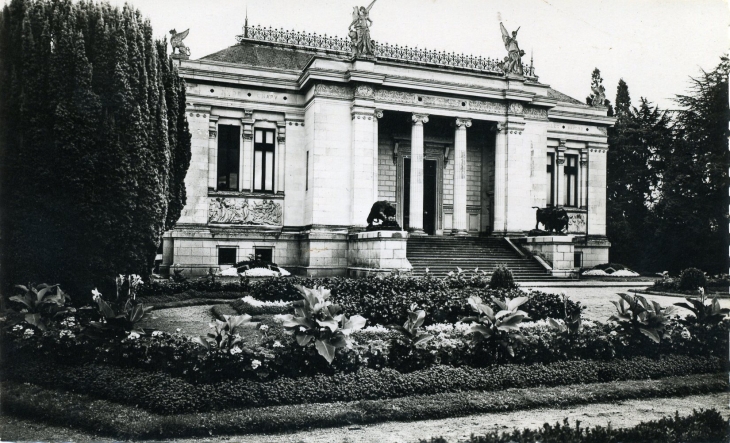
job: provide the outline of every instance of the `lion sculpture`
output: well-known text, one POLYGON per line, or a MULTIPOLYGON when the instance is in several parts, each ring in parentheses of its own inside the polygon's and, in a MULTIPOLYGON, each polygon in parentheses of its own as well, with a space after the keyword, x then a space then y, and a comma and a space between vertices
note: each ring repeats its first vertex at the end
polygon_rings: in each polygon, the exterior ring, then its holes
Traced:
POLYGON ((369 231, 378 230, 402 230, 395 219, 396 211, 395 207, 387 201, 376 201, 373 205, 367 218, 368 227, 365 229, 369 231))
POLYGON ((558 234, 567 232, 569 222, 569 218, 564 208, 560 207, 548 207, 544 208, 532 207, 536 209, 536 222, 535 231, 538 231, 539 224, 542 224, 546 232, 553 232, 558 234))

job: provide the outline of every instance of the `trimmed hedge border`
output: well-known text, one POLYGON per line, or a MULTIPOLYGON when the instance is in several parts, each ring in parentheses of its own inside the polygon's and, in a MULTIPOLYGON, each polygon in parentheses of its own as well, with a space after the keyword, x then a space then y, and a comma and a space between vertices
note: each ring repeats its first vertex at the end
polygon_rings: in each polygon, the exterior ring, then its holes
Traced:
POLYGON ((671 397, 715 393, 727 390, 728 382, 725 374, 709 374, 651 380, 583 384, 548 388, 512 389, 493 393, 485 392, 463 392, 382 400, 369 400, 341 403, 277 406, 273 407, 238 409, 204 413, 161 415, 79 394, 45 389, 34 385, 3 382, 2 412, 35 420, 40 417, 52 424, 74 427, 122 439, 148 439, 206 437, 213 435, 288 432, 316 427, 331 427, 392 421, 408 421, 454 417, 474 414, 503 412, 536 408, 557 408, 584 404, 642 398, 671 397))
MULTIPOLYGON (((692 414, 681 418, 678 413, 655 421, 642 422, 635 426, 623 429, 612 429, 611 427, 595 426, 591 428, 581 428, 579 420, 574 427, 565 418, 562 425, 558 422, 553 426, 547 423, 537 430, 525 429, 521 431, 516 430, 511 433, 491 431, 483 435, 472 435, 467 443, 506 443, 510 442, 533 443, 604 443, 627 442, 656 443, 703 442, 726 442, 729 432, 728 423, 715 408, 708 410, 694 410, 692 414)), ((421 439, 418 443, 449 443, 445 438, 437 437, 429 440, 421 439)))
POLYGON ((376 370, 366 369, 357 372, 295 378, 279 378, 265 383, 242 379, 195 385, 165 373, 90 364, 73 367, 58 365, 50 367, 34 361, 7 363, 2 375, 5 379, 93 395, 99 398, 137 406, 152 411, 169 414, 192 412, 219 411, 239 407, 256 407, 380 399, 468 391, 500 391, 511 388, 523 388, 657 378, 719 372, 724 369, 724 362, 718 358, 696 358, 684 356, 669 356, 658 360, 641 357, 629 360, 603 361, 570 361, 547 364, 523 365, 502 365, 490 368, 479 368, 439 366, 404 374, 391 369, 376 370))
POLYGON ((159 303, 152 305, 153 311, 157 310, 166 309, 186 307, 194 306, 213 305, 222 305, 231 303, 231 299, 207 299, 195 298, 197 299, 192 299, 159 303))

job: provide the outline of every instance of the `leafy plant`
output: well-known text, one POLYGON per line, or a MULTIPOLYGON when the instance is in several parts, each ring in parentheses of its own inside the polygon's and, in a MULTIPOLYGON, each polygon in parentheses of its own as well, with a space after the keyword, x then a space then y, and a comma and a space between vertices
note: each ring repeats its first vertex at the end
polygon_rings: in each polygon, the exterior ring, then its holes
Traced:
POLYGON ((673 305, 690 310, 694 315, 694 321, 688 319, 683 321, 683 323, 698 323, 702 325, 715 325, 720 322, 730 313, 730 309, 725 308, 721 308, 717 298, 713 297, 710 303, 706 304, 707 298, 703 290, 701 289, 699 298, 691 297, 687 297, 686 299, 690 304, 684 302, 676 303, 673 305))
POLYGON ((494 271, 490 280, 489 287, 493 289, 511 289, 517 287, 512 272, 508 269, 506 265, 499 265, 494 271))
POLYGON ((617 314, 610 317, 608 321, 615 321, 618 323, 617 332, 627 335, 632 335, 641 334, 645 335, 658 344, 666 335, 667 327, 670 324, 671 316, 677 313, 677 308, 673 306, 664 308, 655 301, 649 302, 645 297, 638 295, 633 296, 623 293, 619 293, 621 300, 612 302, 617 308, 617 314))
POLYGON ((493 298, 494 302, 502 309, 495 314, 492 308, 484 303, 480 297, 470 297, 467 302, 478 315, 474 317, 467 317, 461 320, 465 323, 474 322, 467 334, 473 334, 471 343, 475 344, 487 339, 498 345, 508 352, 510 356, 514 356, 514 350, 512 346, 512 338, 522 342, 523 338, 519 331, 519 325, 523 319, 528 318, 526 313, 518 309, 522 304, 528 301, 528 297, 519 297, 512 300, 508 298, 503 301, 493 298))
POLYGON ((24 318, 26 322, 38 328, 43 331, 47 330, 48 320, 66 313, 76 311, 72 307, 66 306, 66 302, 70 302, 70 296, 62 291, 59 285, 49 285, 44 283, 34 286, 30 282, 27 286, 21 285, 16 285, 17 288, 23 291, 22 295, 11 296, 9 300, 22 304, 26 312, 24 318))
POLYGON ((408 312, 408 319, 403 326, 397 325, 389 325, 388 328, 401 332, 408 342, 413 346, 417 346, 422 345, 434 338, 433 335, 427 333, 420 329, 424 322, 426 314, 424 310, 416 310, 417 305, 413 304, 408 312))
POLYGON ((696 290, 705 287, 707 283, 707 280, 704 272, 699 269, 695 268, 687 268, 680 273, 680 277, 679 286, 681 290, 696 290))
POLYGON ((176 264, 172 267, 173 274, 170 278, 174 281, 172 282, 181 283, 187 281, 187 277, 184 275, 185 271, 185 269, 178 266, 180 265, 176 264))
POLYGON ((252 323, 250 315, 245 314, 236 316, 224 315, 223 317, 225 321, 217 320, 209 325, 215 330, 207 334, 207 336, 201 336, 193 338, 193 341, 199 344, 208 350, 220 349, 228 352, 232 354, 236 354, 235 348, 242 342, 242 338, 237 332, 237 328, 256 327, 257 323, 252 323))
POLYGON ((136 291, 142 281, 138 275, 133 274, 128 276, 120 275, 116 278, 116 300, 108 302, 103 299, 101 293, 96 289, 92 290, 93 299, 97 304, 98 310, 101 317, 101 321, 93 321, 88 324, 98 330, 109 332, 115 335, 132 332, 144 333, 136 326, 153 307, 145 307, 143 303, 136 302, 136 291))
POLYGON ((295 313, 284 316, 283 326, 288 334, 294 335, 299 345, 305 346, 313 341, 317 352, 331 364, 334 359, 336 349, 349 345, 349 336, 352 331, 362 329, 367 321, 364 317, 357 315, 347 318, 342 312, 341 307, 328 301, 331 292, 323 287, 310 289, 297 285, 297 290, 303 295, 303 301, 295 309, 295 313))
POLYGON ((564 314, 563 323, 558 322, 552 318, 548 318, 548 322, 552 328, 558 331, 559 333, 571 336, 577 335, 582 329, 582 323, 580 310, 569 312, 569 307, 568 303, 569 299, 566 293, 562 292, 561 294, 564 306, 564 314))

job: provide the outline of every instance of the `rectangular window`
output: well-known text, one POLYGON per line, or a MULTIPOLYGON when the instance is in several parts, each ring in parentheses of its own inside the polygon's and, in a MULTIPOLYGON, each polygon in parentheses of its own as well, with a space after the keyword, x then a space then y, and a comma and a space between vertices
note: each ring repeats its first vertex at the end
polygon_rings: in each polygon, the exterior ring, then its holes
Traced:
POLYGON ((309 178, 309 151, 307 151, 306 154, 306 161, 305 184, 305 191, 308 190, 309 178))
POLYGON ((218 265, 234 265, 236 262, 236 258, 237 248, 233 247, 220 247, 218 250, 218 265))
POLYGON ((255 129, 254 146, 254 191, 267 192, 273 192, 274 188, 274 157, 275 153, 274 130, 255 129))
POLYGON ((578 155, 566 155, 565 157, 566 161, 564 169, 566 188, 566 206, 573 207, 578 207, 577 189, 578 183, 577 179, 578 169, 578 155))
POLYGON ((273 248, 255 248, 255 255, 257 259, 267 264, 273 263, 273 248))
POLYGON ((546 206, 553 206, 554 202, 554 175, 555 157, 555 153, 548 153, 547 166, 546 170, 548 183, 546 187, 547 191, 546 202, 546 206))
POLYGON ((239 182, 240 134, 240 127, 233 125, 218 125, 218 148, 217 171, 217 190, 231 190, 235 191, 239 190, 239 182))
POLYGON ((581 252, 574 252, 574 268, 582 268, 582 257, 583 253, 581 252))

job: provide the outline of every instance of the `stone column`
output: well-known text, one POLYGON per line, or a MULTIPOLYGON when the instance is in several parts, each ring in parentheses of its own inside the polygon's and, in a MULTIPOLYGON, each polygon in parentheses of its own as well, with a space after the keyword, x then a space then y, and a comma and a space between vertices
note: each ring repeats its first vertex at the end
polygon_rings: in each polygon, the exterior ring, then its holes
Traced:
POLYGON ((555 206, 564 206, 565 199, 562 193, 565 185, 564 180, 564 166, 565 162, 566 140, 561 138, 559 141, 559 145, 556 152, 555 178, 556 182, 555 189, 555 206))
POLYGON ((286 121, 277 122, 277 151, 275 154, 275 175, 276 179, 274 182, 274 191, 276 195, 280 192, 284 193, 285 188, 285 174, 286 142, 286 121))
POLYGON ((454 151, 455 155, 454 168, 453 223, 453 235, 467 235, 467 128, 472 125, 471 119, 457 118, 455 122, 455 132, 454 151))
POLYGON ((383 111, 379 109, 375 109, 375 113, 374 126, 373 130, 374 130, 373 140, 374 144, 373 151, 373 203, 379 200, 378 188, 379 180, 379 145, 378 120, 383 117, 383 111))
POLYGON ((252 168, 253 170, 253 126, 254 122, 253 117, 253 110, 247 109, 244 112, 244 117, 242 120, 242 148, 240 156, 240 171, 239 175, 241 182, 240 190, 246 190, 253 191, 252 168))
POLYGON ((590 181, 587 192, 588 196, 588 207, 587 234, 591 236, 605 236, 606 232, 606 168, 608 147, 606 143, 595 143, 591 142, 588 146, 589 153, 588 158, 588 173, 590 176, 590 181))
POLYGON ((581 149, 580 154, 578 171, 579 189, 579 196, 578 205, 581 209, 586 207, 587 185, 587 172, 586 168, 588 159, 588 154, 587 149, 581 149))
POLYGON ((217 189, 217 123, 219 116, 209 115, 209 138, 208 161, 208 189, 217 189))
POLYGON ((500 233, 506 231, 506 180, 507 176, 506 163, 506 147, 507 138, 505 125, 498 123, 495 128, 496 136, 495 146, 494 193, 494 221, 493 232, 500 233))
POLYGON ((412 114, 411 150, 410 175, 410 190, 409 227, 413 235, 426 235, 423 229, 424 169, 424 138, 423 125, 428 122, 428 115, 424 114, 412 114))

